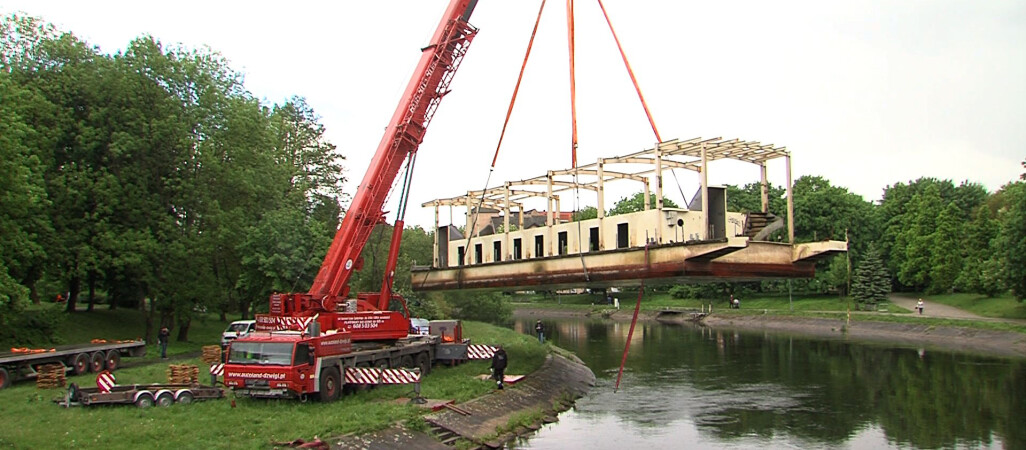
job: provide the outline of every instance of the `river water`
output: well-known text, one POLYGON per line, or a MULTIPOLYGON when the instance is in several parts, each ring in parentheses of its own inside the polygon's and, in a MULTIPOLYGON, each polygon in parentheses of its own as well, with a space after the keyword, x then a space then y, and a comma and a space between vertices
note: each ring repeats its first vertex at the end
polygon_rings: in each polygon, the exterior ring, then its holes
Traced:
MULTIPOLYGON (((636 448, 769 449, 879 449, 988 448, 1026 449, 1026 361, 772 334, 710 329, 693 325, 669 325, 649 322, 637 324, 619 391, 613 389, 630 324, 598 320, 562 319, 544 321, 549 341, 574 352, 596 373, 597 385, 569 411, 531 437, 515 444, 517 448, 544 449, 632 449, 636 448)), ((516 330, 533 334, 533 320, 517 320, 516 330)))

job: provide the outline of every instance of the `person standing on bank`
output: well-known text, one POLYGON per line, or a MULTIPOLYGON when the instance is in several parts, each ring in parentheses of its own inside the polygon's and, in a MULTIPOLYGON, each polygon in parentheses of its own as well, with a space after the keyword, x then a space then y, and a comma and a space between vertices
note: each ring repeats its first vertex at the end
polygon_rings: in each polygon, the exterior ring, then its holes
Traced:
POLYGON ((924 314, 923 313, 924 303, 922 299, 920 298, 917 303, 916 309, 917 308, 920 315, 924 314))
POLYGON ((497 383, 497 389, 503 390, 504 371, 507 366, 508 361, 506 353, 501 345, 499 345, 494 354, 491 361, 492 374, 497 383))
POLYGON ((168 327, 162 327, 158 334, 158 342, 160 347, 161 357, 163 359, 167 359, 166 352, 170 333, 168 327))
POLYGON ((541 321, 542 320, 537 320, 534 328, 538 338, 540 344, 544 344, 545 340, 544 331, 544 326, 541 321))

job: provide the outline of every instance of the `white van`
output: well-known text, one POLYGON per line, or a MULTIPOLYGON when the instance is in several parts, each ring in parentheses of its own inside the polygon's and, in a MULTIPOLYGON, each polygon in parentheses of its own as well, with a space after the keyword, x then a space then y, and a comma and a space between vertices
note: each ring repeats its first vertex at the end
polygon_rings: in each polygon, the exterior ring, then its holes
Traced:
POLYGON ((232 322, 222 334, 221 344, 223 348, 233 340, 250 332, 255 330, 255 320, 240 320, 232 322))

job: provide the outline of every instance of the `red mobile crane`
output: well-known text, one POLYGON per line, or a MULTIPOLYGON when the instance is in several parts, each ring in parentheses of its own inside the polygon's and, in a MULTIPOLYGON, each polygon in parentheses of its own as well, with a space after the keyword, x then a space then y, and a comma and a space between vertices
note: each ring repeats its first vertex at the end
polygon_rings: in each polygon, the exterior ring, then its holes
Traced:
POLYGON ((428 46, 422 49, 422 56, 339 229, 309 292, 271 295, 269 315, 257 315, 257 330, 231 342, 224 370, 224 383, 239 395, 257 397, 306 397, 316 393, 324 402, 338 399, 348 367, 420 367, 420 373, 426 373, 435 359, 461 359, 457 354, 460 344, 466 354, 458 321, 432 321, 429 336, 409 336, 410 320, 405 300, 391 291, 403 228, 403 221, 416 153, 430 122, 477 30, 467 22, 476 4, 477 0, 452 0, 428 46), (362 267, 361 252, 375 226, 384 222, 383 205, 405 160, 406 167, 398 211, 380 292, 360 293, 350 300, 348 283, 354 271, 362 267), (394 299, 402 306, 402 312, 390 311, 389 306, 394 299))
POLYGON ((449 92, 448 87, 477 30, 467 22, 476 4, 477 0, 452 0, 428 46, 422 49, 422 56, 350 206, 337 232, 311 288, 307 293, 273 294, 270 300, 270 315, 256 317, 258 329, 280 329, 284 318, 317 316, 322 329, 350 329, 354 341, 395 339, 405 336, 410 328, 405 300, 391 291, 404 223, 403 219, 417 150, 423 139, 429 123, 441 100, 449 92), (383 206, 404 161, 407 167, 403 182, 401 197, 380 292, 357 293, 355 301, 349 299, 349 282, 353 272, 362 269, 361 253, 374 227, 385 222, 383 206), (402 306, 403 312, 389 311, 389 305, 394 299, 402 306))

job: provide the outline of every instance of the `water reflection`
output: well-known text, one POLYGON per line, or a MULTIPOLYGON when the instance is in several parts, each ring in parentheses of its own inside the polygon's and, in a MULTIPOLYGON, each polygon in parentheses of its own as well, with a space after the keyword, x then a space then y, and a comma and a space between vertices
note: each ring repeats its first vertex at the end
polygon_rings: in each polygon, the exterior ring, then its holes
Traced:
MULTIPOLYGON (((599 384, 576 408, 523 445, 533 448, 565 447, 624 448, 685 444, 704 448, 760 447, 773 448, 883 448, 1026 448, 1026 431, 1021 424, 1026 412, 1026 362, 851 343, 837 340, 814 340, 780 335, 717 330, 687 325, 639 324, 634 335, 620 392, 611 392, 630 324, 568 319, 546 321, 547 339, 576 353, 597 374, 599 384)), ((531 334, 533 321, 517 321, 516 330, 531 334)))

